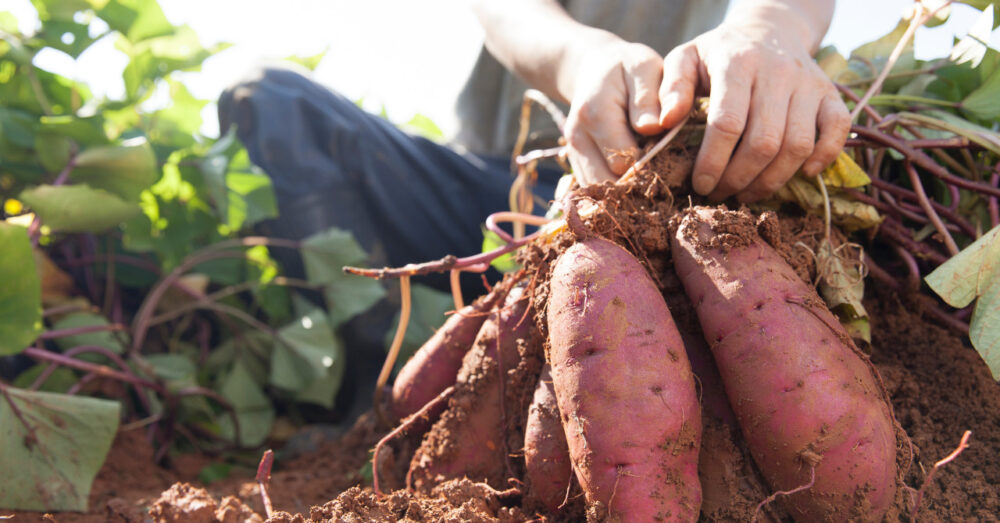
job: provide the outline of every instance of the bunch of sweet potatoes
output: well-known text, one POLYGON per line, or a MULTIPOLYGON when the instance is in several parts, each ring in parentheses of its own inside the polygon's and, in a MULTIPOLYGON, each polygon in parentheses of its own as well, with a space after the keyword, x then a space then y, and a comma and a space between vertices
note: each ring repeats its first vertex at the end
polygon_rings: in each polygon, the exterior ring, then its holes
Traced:
MULTIPOLYGON (((412 413, 447 387, 455 386, 446 408, 422 440, 410 463, 409 484, 420 489, 463 476, 524 494, 523 505, 542 514, 555 514, 583 495, 589 516, 617 521, 696 521, 705 504, 718 503, 718 490, 741 472, 714 466, 698 468, 705 419, 739 427, 757 469, 787 514, 798 521, 880 520, 897 493, 896 436, 898 429, 877 374, 817 295, 758 234, 751 214, 697 207, 675 217, 671 250, 673 265, 704 334, 704 342, 678 330, 660 290, 642 263, 619 245, 586 231, 553 262, 541 286, 525 286, 523 274, 507 279, 487 297, 456 314, 403 369, 394 385, 394 410, 400 418, 412 413)), ((716 430, 705 432, 705 438, 719 438, 716 430)))

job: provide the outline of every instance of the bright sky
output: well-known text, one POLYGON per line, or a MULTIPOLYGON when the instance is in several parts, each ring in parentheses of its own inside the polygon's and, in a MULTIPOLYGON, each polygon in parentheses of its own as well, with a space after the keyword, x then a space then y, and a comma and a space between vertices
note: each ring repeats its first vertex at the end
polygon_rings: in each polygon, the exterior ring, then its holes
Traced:
MULTIPOLYGON (((482 34, 465 0, 365 0, 283 0, 159 0, 167 16, 174 24, 188 24, 197 32, 206 46, 218 42, 231 42, 235 46, 207 60, 201 72, 178 75, 196 97, 215 100, 221 91, 260 62, 292 55, 308 56, 330 49, 315 73, 315 79, 353 99, 363 98, 367 109, 377 111, 384 105, 393 120, 406 120, 418 111, 430 117, 446 131, 454 124, 451 103, 479 50, 482 34)), ((840 0, 825 44, 833 44, 844 54, 861 44, 881 36, 893 28, 912 0, 840 0)), ((115 49, 113 38, 105 38, 86 51, 76 62, 58 51, 44 52, 35 58, 37 66, 88 82, 96 94, 119 98, 124 91, 121 73, 127 62, 125 55, 115 49)), ((917 58, 924 59, 947 55, 954 37, 964 35, 979 12, 965 5, 955 5, 950 20, 939 28, 920 28, 915 41, 917 58)), ((29 30, 37 23, 29 0, 4 0, 4 9, 13 11, 22 24, 22 30, 29 30)), ((214 103, 205 108, 203 132, 211 137, 218 134, 214 103)))

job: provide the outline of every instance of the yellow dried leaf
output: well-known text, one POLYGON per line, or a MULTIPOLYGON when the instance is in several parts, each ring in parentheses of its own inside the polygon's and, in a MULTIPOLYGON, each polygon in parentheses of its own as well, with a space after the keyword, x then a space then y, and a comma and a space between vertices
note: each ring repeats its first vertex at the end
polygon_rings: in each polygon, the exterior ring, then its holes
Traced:
MULTIPOLYGON (((835 188, 830 188, 829 193, 831 208, 831 218, 832 222, 847 232, 871 228, 881 223, 882 218, 874 207, 854 200, 847 194, 835 188)), ((800 176, 795 176, 773 196, 776 200, 796 203, 809 212, 823 216, 824 211, 824 204, 823 197, 815 183, 800 176)))
POLYGON ((828 187, 837 187, 856 188, 865 186, 871 183, 871 180, 864 170, 845 152, 841 151, 835 161, 821 172, 825 182, 828 187))

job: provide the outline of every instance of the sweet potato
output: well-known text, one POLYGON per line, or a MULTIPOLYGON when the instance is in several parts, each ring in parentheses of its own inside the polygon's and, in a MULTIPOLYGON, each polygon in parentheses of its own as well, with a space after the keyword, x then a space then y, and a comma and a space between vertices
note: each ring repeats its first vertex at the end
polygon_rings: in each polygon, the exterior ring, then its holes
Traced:
POLYGON ((456 312, 430 337, 400 370, 393 384, 392 391, 392 410, 396 417, 401 419, 414 413, 448 387, 454 384, 464 356, 472 345, 491 308, 499 299, 501 292, 499 285, 494 291, 456 312))
POLYGON ((532 389, 520 382, 530 380, 533 384, 541 367, 540 340, 528 310, 529 300, 520 287, 515 287, 508 295, 501 310, 493 312, 483 324, 470 351, 465 355, 448 408, 425 436, 411 463, 410 470, 414 486, 425 491, 442 481, 465 476, 477 481, 485 481, 495 488, 507 488, 508 455, 512 449, 518 449, 524 440, 515 441, 513 447, 507 440, 509 435, 521 435, 532 389), (534 361, 534 368, 524 360, 534 361))
POLYGON ((529 411, 525 429, 524 442, 525 469, 528 482, 529 502, 537 505, 549 513, 556 513, 566 498, 572 472, 565 435, 563 429, 555 396, 549 366, 545 366, 540 376, 529 411))
POLYGON ((697 208, 685 212, 671 244, 675 268, 695 309, 754 460, 773 489, 784 491, 809 485, 814 472, 814 484, 783 499, 791 515, 798 521, 880 520, 894 499, 897 482, 895 426, 886 395, 875 372, 816 294, 756 231, 754 218, 749 213, 697 208))
POLYGON ((588 238, 573 245, 558 258, 552 272, 546 313, 549 339, 549 354, 555 391, 574 470, 592 510, 601 503, 609 519, 625 521, 696 521, 701 503, 697 464, 702 424, 693 375, 679 334, 662 296, 642 265, 628 252, 611 242, 600 238, 588 238))

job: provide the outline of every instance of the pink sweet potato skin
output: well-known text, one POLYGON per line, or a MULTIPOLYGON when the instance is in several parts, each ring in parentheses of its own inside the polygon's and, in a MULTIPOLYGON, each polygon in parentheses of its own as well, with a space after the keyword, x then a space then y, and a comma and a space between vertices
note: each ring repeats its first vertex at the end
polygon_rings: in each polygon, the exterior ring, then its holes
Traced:
POLYGON ((589 503, 602 502, 612 521, 696 521, 702 501, 697 466, 702 424, 693 376, 682 341, 662 296, 642 265, 628 252, 606 239, 592 238, 574 244, 561 255, 553 268, 546 314, 549 337, 549 357, 558 404, 575 473, 589 503))
POLYGON ((508 455, 519 448, 523 441, 515 441, 512 446, 507 438, 512 434, 521 435, 524 426, 523 413, 527 411, 531 392, 530 386, 524 387, 523 402, 514 393, 519 390, 512 381, 526 378, 522 375, 531 373, 530 380, 534 384, 541 365, 539 361, 532 371, 525 368, 523 353, 540 353, 540 339, 529 311, 529 300, 520 287, 514 287, 507 296, 503 307, 491 313, 480 329, 472 348, 465 354, 448 407, 424 438, 421 445, 412 458, 410 470, 414 487, 426 491, 444 480, 464 477, 485 482, 498 489, 507 488, 508 455), (500 376, 506 377, 502 388, 500 376))
POLYGON ((730 401, 757 465, 774 490, 788 490, 810 483, 811 465, 815 465, 815 485, 786 498, 785 505, 796 521, 878 521, 887 510, 896 494, 896 439, 893 419, 877 376, 812 288, 806 285, 783 259, 755 233, 753 217, 746 213, 700 208, 685 213, 672 245, 675 268, 695 308, 721 374, 730 401))
POLYGON ((397 418, 401 419, 416 412, 448 387, 454 384, 464 356, 472 345, 488 314, 486 313, 497 300, 497 291, 454 313, 421 347, 400 370, 393 384, 392 391, 392 409, 397 418))
POLYGON ((526 474, 528 481, 528 491, 534 503, 550 514, 557 512, 566 498, 572 473, 567 444, 560 417, 555 395, 549 366, 545 366, 539 378, 526 421, 524 449, 526 474))

